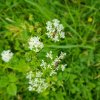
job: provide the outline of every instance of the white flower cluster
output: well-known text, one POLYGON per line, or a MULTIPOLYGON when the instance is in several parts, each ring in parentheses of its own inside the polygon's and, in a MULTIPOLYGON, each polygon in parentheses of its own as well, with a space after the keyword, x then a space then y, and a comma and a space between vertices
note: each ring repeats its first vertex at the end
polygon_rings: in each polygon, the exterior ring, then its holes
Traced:
POLYGON ((47 53, 46 57, 51 59, 52 60, 50 64, 49 64, 43 60, 42 61, 40 65, 44 70, 45 68, 45 70, 49 68, 50 70, 51 68, 50 76, 55 75, 58 73, 56 71, 60 69, 63 71, 64 71, 66 66, 68 65, 66 64, 62 65, 64 64, 60 64, 61 60, 63 60, 66 55, 66 53, 61 52, 60 56, 57 56, 54 60, 53 58, 52 51, 51 51, 47 53))
POLYGON ((56 81, 54 81, 50 83, 49 81, 49 84, 47 80, 46 82, 46 79, 47 78, 50 77, 55 76, 53 75, 57 75, 57 71, 59 70, 64 71, 66 66, 68 65, 66 64, 60 64, 61 60, 63 60, 66 55, 66 53, 61 52, 60 55, 55 58, 53 58, 52 51, 50 51, 50 53, 49 51, 46 55, 48 61, 48 57, 50 61, 51 59, 50 63, 48 63, 43 60, 42 59, 42 63, 40 65, 42 69, 41 71, 37 71, 36 74, 34 71, 34 74, 31 70, 29 73, 28 72, 26 77, 29 81, 29 88, 28 86, 29 91, 35 91, 39 93, 43 92, 44 91, 51 86, 57 83, 54 82, 56 81), (42 74, 45 72, 48 72, 46 75, 46 76, 42 74), (47 70, 49 69, 49 72, 47 70), (45 77, 47 77, 45 79, 44 77, 45 77))
MULTIPOLYGON (((35 91, 39 93, 43 92, 44 91, 50 86, 53 84, 49 83, 48 82, 46 79, 47 78, 44 78, 43 72, 45 71, 49 72, 47 73, 47 77, 51 77, 55 75, 57 75, 57 71, 59 70, 64 71, 66 66, 68 65, 66 64, 61 64, 61 62, 64 58, 66 55, 66 53, 61 52, 60 56, 58 56, 55 58, 53 58, 53 56, 52 51, 51 51, 47 53, 46 56, 46 57, 48 61, 46 63, 43 59, 42 62, 40 65, 42 69, 41 71, 34 72, 34 74, 31 70, 28 74, 27 72, 26 78, 28 79, 29 87, 28 86, 29 91, 35 91), (50 59, 50 63, 49 61, 50 59)), ((53 19, 52 21, 49 21, 45 24, 47 24, 46 29, 47 29, 47 33, 46 33, 49 39, 50 37, 52 40, 53 41, 57 42, 58 40, 59 42, 60 38, 65 38, 65 32, 63 31, 64 29, 63 25, 59 23, 61 22, 57 19, 53 19)), ((39 37, 37 36, 33 36, 35 37, 31 37, 28 42, 29 48, 30 50, 34 50, 35 52, 39 52, 44 46, 45 45, 41 42, 39 37)), ((9 62, 13 56, 14 54, 10 51, 12 50, 5 50, 1 53, 2 59, 5 62, 9 62)))
POLYGON ((60 56, 55 58, 53 62, 52 61, 52 65, 56 67, 56 69, 57 71, 60 67, 62 71, 64 71, 66 66, 68 65, 66 64, 63 65, 62 63, 59 67, 59 62, 60 64, 61 60, 63 60, 66 55, 66 53, 61 52, 60 56))
MULTIPOLYGON (((57 19, 53 19, 52 21, 49 21, 45 24, 47 24, 46 29, 47 29, 47 33, 46 33, 48 37, 52 39, 52 40, 56 42, 57 40, 58 42, 60 38, 65 38, 65 33, 63 32, 64 28, 62 24, 59 23, 61 22, 57 19)), ((30 51, 31 50, 35 50, 33 51, 38 52, 44 47, 44 44, 41 42, 39 37, 37 36, 33 36, 35 37, 31 37, 28 42, 29 46, 30 51)), ((10 62, 8 61, 12 58, 13 54, 10 50, 4 51, 6 50, 4 50, 1 55, 2 56, 2 60, 6 62, 10 62)), ((48 58, 53 59, 52 57, 52 53, 51 50, 49 54, 48 52, 46 57, 50 57, 48 58)))
POLYGON ((52 55, 52 51, 51 51, 45 55, 47 56, 45 57, 52 59, 53 59, 52 55))
POLYGON ((46 35, 49 36, 47 37, 53 39, 51 40, 56 42, 59 41, 60 38, 65 38, 65 32, 63 31, 64 29, 63 25, 59 23, 61 22, 57 19, 53 19, 52 21, 48 21, 46 24, 47 26, 46 27, 47 31, 46 35))
POLYGON ((29 49, 32 50, 32 48, 35 52, 39 52, 44 46, 42 42, 40 42, 40 38, 38 36, 36 37, 31 37, 28 43, 29 43, 29 49))
POLYGON ((4 62, 9 62, 13 56, 13 52, 12 54, 11 50, 5 50, 1 53, 2 59, 4 62))
POLYGON ((29 91, 35 91, 39 93, 43 92, 44 91, 48 88, 49 85, 48 84, 44 78, 42 78, 42 75, 43 73, 39 71, 35 73, 37 74, 33 75, 35 74, 31 71, 29 73, 28 72, 26 77, 29 81, 29 88, 28 86, 29 91))

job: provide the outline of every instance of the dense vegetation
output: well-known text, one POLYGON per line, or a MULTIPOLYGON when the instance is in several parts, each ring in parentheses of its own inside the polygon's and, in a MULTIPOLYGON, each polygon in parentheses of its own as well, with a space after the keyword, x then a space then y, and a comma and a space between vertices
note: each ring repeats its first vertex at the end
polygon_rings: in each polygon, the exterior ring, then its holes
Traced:
MULTIPOLYGON (((100 100, 100 0, 1 0, 0 3, 0 100, 100 100), (65 37, 58 40, 60 41, 54 41, 46 35, 47 31, 46 24, 49 21, 55 20, 53 19, 58 19, 63 26, 64 27, 63 31, 65 32, 65 37), (29 91, 32 90, 28 88, 29 84, 28 80, 30 76, 26 76, 32 72, 35 76, 39 71, 39 81, 40 79, 44 82, 46 81, 44 88, 42 92, 36 91, 37 90, 29 91), (41 42, 37 40, 39 45, 39 51, 34 50, 33 45, 29 49, 29 41, 31 37, 38 37, 41 42), (41 62, 46 61, 46 63, 52 63, 56 58, 57 62, 52 65, 48 65, 50 68, 46 70, 42 67, 41 62), (61 68, 57 72, 53 72, 53 74, 49 76, 50 71, 54 70, 60 66, 61 68), (48 55, 50 59, 47 58, 46 55, 50 50, 52 55, 48 55), (65 56, 63 60, 61 57, 61 53, 63 52, 65 56), (10 54, 9 58, 6 57, 10 54)), ((54 38, 57 30, 52 34, 52 38, 54 38)), ((34 38, 32 38, 33 40, 34 42, 34 38)))

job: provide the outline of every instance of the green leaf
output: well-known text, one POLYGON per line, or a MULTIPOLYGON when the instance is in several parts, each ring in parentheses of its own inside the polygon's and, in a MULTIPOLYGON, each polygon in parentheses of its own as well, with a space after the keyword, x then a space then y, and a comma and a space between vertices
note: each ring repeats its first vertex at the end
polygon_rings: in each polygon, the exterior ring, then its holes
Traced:
POLYGON ((29 71, 30 67, 29 66, 24 60, 20 60, 20 63, 19 61, 15 67, 17 71, 18 70, 20 72, 27 73, 25 72, 29 71))
POLYGON ((65 100, 64 97, 64 93, 61 91, 59 91, 59 92, 55 94, 56 100, 65 100))
POLYGON ((45 45, 45 47, 54 48, 69 49, 72 48, 81 48, 90 49, 94 49, 94 47, 87 45, 72 45, 68 44, 66 45, 45 45))
POLYGON ((63 78, 62 73, 59 73, 58 76, 58 80, 63 80, 63 78))
POLYGON ((0 81, 0 88, 6 87, 8 85, 9 81, 8 82, 8 77, 5 76, 1 78, 0 81))
POLYGON ((16 75, 13 73, 12 73, 8 75, 9 81, 12 82, 16 82, 17 80, 16 75))
POLYGON ((15 96, 17 92, 17 88, 15 84, 13 83, 9 84, 9 86, 7 88, 7 93, 12 96, 15 96))

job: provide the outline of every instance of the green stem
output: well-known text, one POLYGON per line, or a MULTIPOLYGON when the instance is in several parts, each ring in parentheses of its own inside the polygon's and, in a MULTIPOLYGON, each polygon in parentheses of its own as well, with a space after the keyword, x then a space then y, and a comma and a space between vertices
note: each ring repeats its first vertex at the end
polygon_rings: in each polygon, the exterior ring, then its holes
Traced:
POLYGON ((90 49, 94 49, 94 47, 87 45, 83 46, 85 45, 48 45, 45 47, 54 48, 61 48, 65 49, 74 48, 81 48, 90 49))

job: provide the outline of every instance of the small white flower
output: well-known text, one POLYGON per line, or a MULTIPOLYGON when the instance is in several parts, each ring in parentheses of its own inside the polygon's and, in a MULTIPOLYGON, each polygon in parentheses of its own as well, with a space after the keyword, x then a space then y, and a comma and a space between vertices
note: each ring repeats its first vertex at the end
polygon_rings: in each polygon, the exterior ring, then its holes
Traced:
POLYGON ((47 21, 46 25, 48 26, 52 26, 52 22, 51 21, 47 21))
POLYGON ((46 27, 47 31, 50 31, 51 33, 52 28, 52 24, 49 20, 46 24, 48 26, 46 27))
POLYGON ((42 62, 40 65, 42 67, 45 69, 46 69, 46 66, 47 64, 43 59, 42 62))
POLYGON ((61 60, 60 61, 59 57, 56 57, 52 63, 53 66, 57 66, 55 65, 58 64, 61 60))
POLYGON ((51 35, 48 31, 46 34, 48 37, 49 38, 51 38, 51 35))
POLYGON ((30 86, 31 85, 33 84, 33 80, 30 79, 29 82, 30 86))
POLYGON ((39 93, 41 93, 43 91, 41 86, 38 86, 36 91, 39 93))
POLYGON ((59 70, 59 66, 56 66, 55 70, 59 70))
POLYGON ((38 79, 37 76, 34 80, 34 84, 37 84, 38 83, 38 79))
POLYGON ((52 51, 51 51, 47 53, 46 56, 48 58, 53 59, 52 55, 52 51))
POLYGON ((39 80, 38 79, 36 84, 35 80, 32 81, 34 81, 32 85, 34 88, 37 88, 39 84, 39 80))
POLYGON ((49 86, 49 84, 45 82, 43 85, 42 85, 44 90, 46 90, 49 86))
POLYGON ((55 42, 58 42, 59 40, 59 36, 57 35, 56 34, 54 38, 51 39, 55 42))
POLYGON ((2 59, 4 62, 9 62, 13 56, 13 52, 12 54, 11 50, 5 50, 1 53, 2 59))
POLYGON ((51 69, 52 69, 52 66, 49 64, 46 66, 51 69))
POLYGON ((57 28, 57 32, 59 32, 60 33, 64 28, 62 24, 59 24, 57 28))
POLYGON ((28 43, 29 43, 29 48, 30 50, 34 49, 35 52, 39 52, 44 46, 42 42, 40 42, 40 38, 38 36, 36 37, 31 37, 28 43))
POLYGON ((52 20, 53 22, 54 27, 58 27, 58 26, 60 22, 58 19, 54 19, 52 20))
POLYGON ((63 71, 64 71, 66 66, 68 65, 66 63, 65 65, 61 65, 62 72, 63 71))
POLYGON ((66 55, 66 53, 62 52, 61 53, 59 57, 59 59, 64 59, 64 58, 66 55))
POLYGON ((58 73, 54 70, 51 70, 50 75, 51 76, 56 75, 58 73))
POLYGON ((33 76, 33 72, 31 70, 29 73, 28 71, 26 78, 30 80, 31 80, 32 76, 33 76))
POLYGON ((29 91, 32 91, 33 89, 33 87, 31 85, 28 87, 29 91))
POLYGON ((37 72, 36 73, 36 77, 41 77, 43 73, 39 71, 37 72))
POLYGON ((60 32, 59 34, 61 38, 65 38, 65 32, 60 32))

